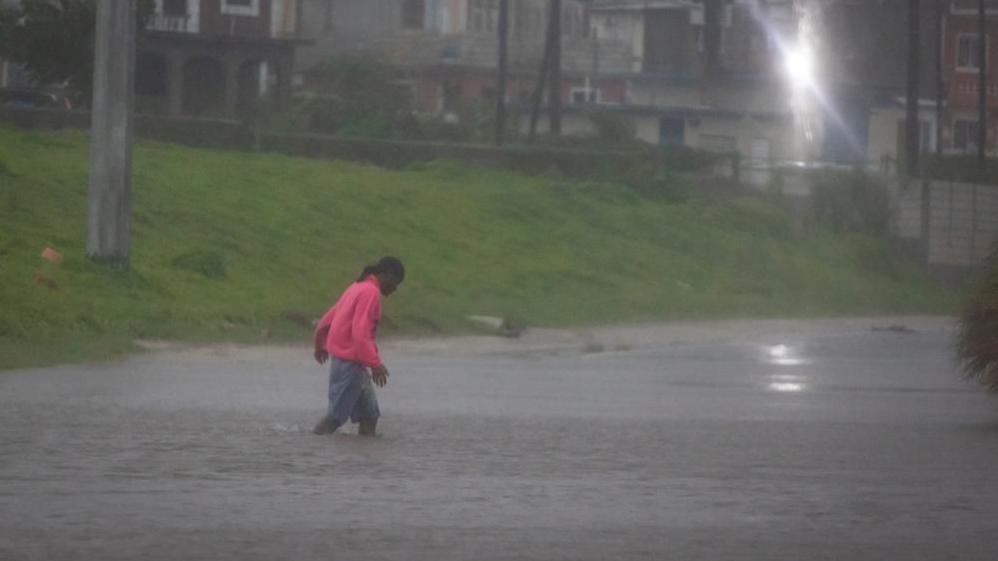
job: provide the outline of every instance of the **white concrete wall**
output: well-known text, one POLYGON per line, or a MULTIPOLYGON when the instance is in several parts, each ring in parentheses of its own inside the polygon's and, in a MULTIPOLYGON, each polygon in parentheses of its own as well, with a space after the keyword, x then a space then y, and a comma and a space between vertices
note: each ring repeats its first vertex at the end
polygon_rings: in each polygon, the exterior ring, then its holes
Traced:
POLYGON ((982 263, 989 253, 993 243, 998 242, 998 188, 986 185, 936 182, 932 184, 930 192, 929 237, 929 264, 952 265, 977 265, 982 263))
MULTIPOLYGON (((745 118, 697 117, 685 117, 684 144, 690 147, 720 152, 737 151, 746 159, 751 157, 753 142, 759 139, 763 139, 769 142, 769 159, 776 161, 794 160, 793 147, 793 123, 789 120, 777 120, 745 118)), ((660 140, 660 114, 620 114, 621 118, 631 119, 635 126, 635 137, 640 140, 652 144, 658 145, 660 140)))
POLYGON ((590 24, 599 39, 609 39, 627 45, 629 49, 629 53, 632 58, 630 65, 632 72, 640 72, 642 68, 642 63, 644 51, 644 25, 643 14, 639 11, 613 13, 601 12, 594 12, 590 14, 590 24))
POLYGON ((635 105, 661 107, 705 107, 701 88, 695 85, 663 85, 649 84, 636 81, 632 81, 628 88, 628 102, 635 105))
POLYGON ((927 244, 929 265, 976 266, 984 262, 990 251, 998 241, 998 190, 996 186, 936 181, 928 182, 911 182, 905 184, 899 183, 892 186, 892 214, 894 235, 902 239, 919 240, 923 238, 923 194, 926 187, 929 197, 928 240, 922 240, 927 244))
POLYGON ((769 141, 771 159, 776 160, 792 159, 793 123, 789 120, 781 120, 757 119, 749 117, 737 118, 699 117, 686 120, 685 142, 688 146, 707 150, 720 151, 726 146, 730 146, 745 158, 751 157, 752 144, 755 139, 765 139, 769 141))
POLYGON ((660 141, 660 117, 657 115, 641 115, 633 118, 635 125, 636 138, 650 144, 658 145, 660 141))
POLYGON ((647 105, 659 107, 710 107, 742 112, 785 112, 791 105, 790 93, 782 83, 775 80, 771 82, 743 85, 736 85, 724 88, 716 87, 707 90, 698 84, 667 84, 650 82, 632 81, 629 87, 629 103, 637 105, 647 105))
MULTIPOLYGON (((570 113, 562 115, 562 136, 591 136, 596 134, 597 130, 595 126, 587 115, 570 113)), ((537 127, 538 134, 546 134, 550 130, 547 116, 542 114, 538 120, 537 127)), ((521 133, 525 134, 529 133, 529 128, 530 122, 529 113, 522 117, 519 124, 521 133)))
MULTIPOLYGON (((898 136, 899 126, 906 120, 906 110, 902 107, 875 108, 870 112, 869 121, 867 156, 868 162, 885 172, 896 173, 896 163, 899 155, 898 136)), ((919 120, 928 123, 930 128, 930 137, 927 151, 934 152, 936 144, 936 116, 934 108, 923 102, 920 108, 919 120)))
POLYGON ((871 164, 877 165, 879 169, 892 172, 896 169, 896 165, 898 153, 898 127, 900 122, 904 120, 904 111, 899 108, 884 108, 871 111, 869 122, 867 158, 871 164))

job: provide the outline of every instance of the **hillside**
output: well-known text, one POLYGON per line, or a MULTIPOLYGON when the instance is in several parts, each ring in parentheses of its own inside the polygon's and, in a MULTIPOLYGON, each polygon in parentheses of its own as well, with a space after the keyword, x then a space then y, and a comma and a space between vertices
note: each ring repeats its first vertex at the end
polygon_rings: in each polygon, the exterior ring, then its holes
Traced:
POLYGON ((413 334, 453 333, 477 329, 464 318, 471 313, 508 317, 529 325, 568 325, 711 317, 953 312, 955 297, 888 253, 885 241, 865 237, 818 234, 795 240, 788 215, 758 199, 722 200, 696 197, 681 203, 640 194, 624 186, 575 182, 442 162, 397 172, 348 163, 187 148, 155 143, 138 144, 134 156, 132 267, 118 272, 90 263, 84 255, 87 202, 87 140, 81 132, 31 133, 0 127, 0 368, 98 358, 132 349, 133 338, 258 341, 309 340, 309 325, 365 264, 386 253, 400 256, 408 267, 407 281, 386 304, 385 332, 413 334), (65 260, 58 266, 39 257, 46 246, 60 251, 65 260))

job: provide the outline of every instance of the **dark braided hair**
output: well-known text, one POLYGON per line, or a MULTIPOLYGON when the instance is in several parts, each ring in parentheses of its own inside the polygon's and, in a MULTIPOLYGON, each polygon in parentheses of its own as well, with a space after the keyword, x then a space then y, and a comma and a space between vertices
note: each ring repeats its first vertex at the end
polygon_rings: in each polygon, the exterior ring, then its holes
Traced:
POLYGON ((388 273, 394 275, 401 283, 404 279, 405 275, 405 269, 402 263, 398 258, 387 256, 379 260, 376 264, 365 267, 356 280, 358 283, 370 275, 382 273, 388 273))

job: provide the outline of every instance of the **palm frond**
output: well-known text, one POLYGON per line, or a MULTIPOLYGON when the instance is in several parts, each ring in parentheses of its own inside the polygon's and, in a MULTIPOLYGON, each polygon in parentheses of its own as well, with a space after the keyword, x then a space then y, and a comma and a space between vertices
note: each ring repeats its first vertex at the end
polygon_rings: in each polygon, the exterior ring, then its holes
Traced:
POLYGON ((986 274, 969 299, 961 318, 957 346, 957 352, 964 375, 969 380, 978 382, 987 392, 998 393, 998 242, 993 247, 986 263, 986 274))

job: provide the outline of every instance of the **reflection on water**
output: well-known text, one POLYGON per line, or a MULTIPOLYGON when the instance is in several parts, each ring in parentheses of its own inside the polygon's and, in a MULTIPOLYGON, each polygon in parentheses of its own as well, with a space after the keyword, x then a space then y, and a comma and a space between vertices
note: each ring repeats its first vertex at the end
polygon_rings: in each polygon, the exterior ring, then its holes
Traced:
MULTIPOLYGON (((780 367, 794 367, 810 364, 809 360, 801 356, 798 349, 785 344, 778 344, 766 348, 766 362, 780 367)), ((767 387, 770 391, 785 393, 797 393, 806 390, 806 376, 799 374, 788 374, 783 372, 770 375, 767 387)))
POLYGON ((797 366, 810 364, 810 361, 798 355, 797 349, 784 344, 772 346, 766 348, 767 362, 779 366, 797 366))
POLYGON ((804 376, 796 375, 778 374, 770 375, 770 382, 767 387, 772 391, 790 393, 803 391, 806 387, 804 376))

